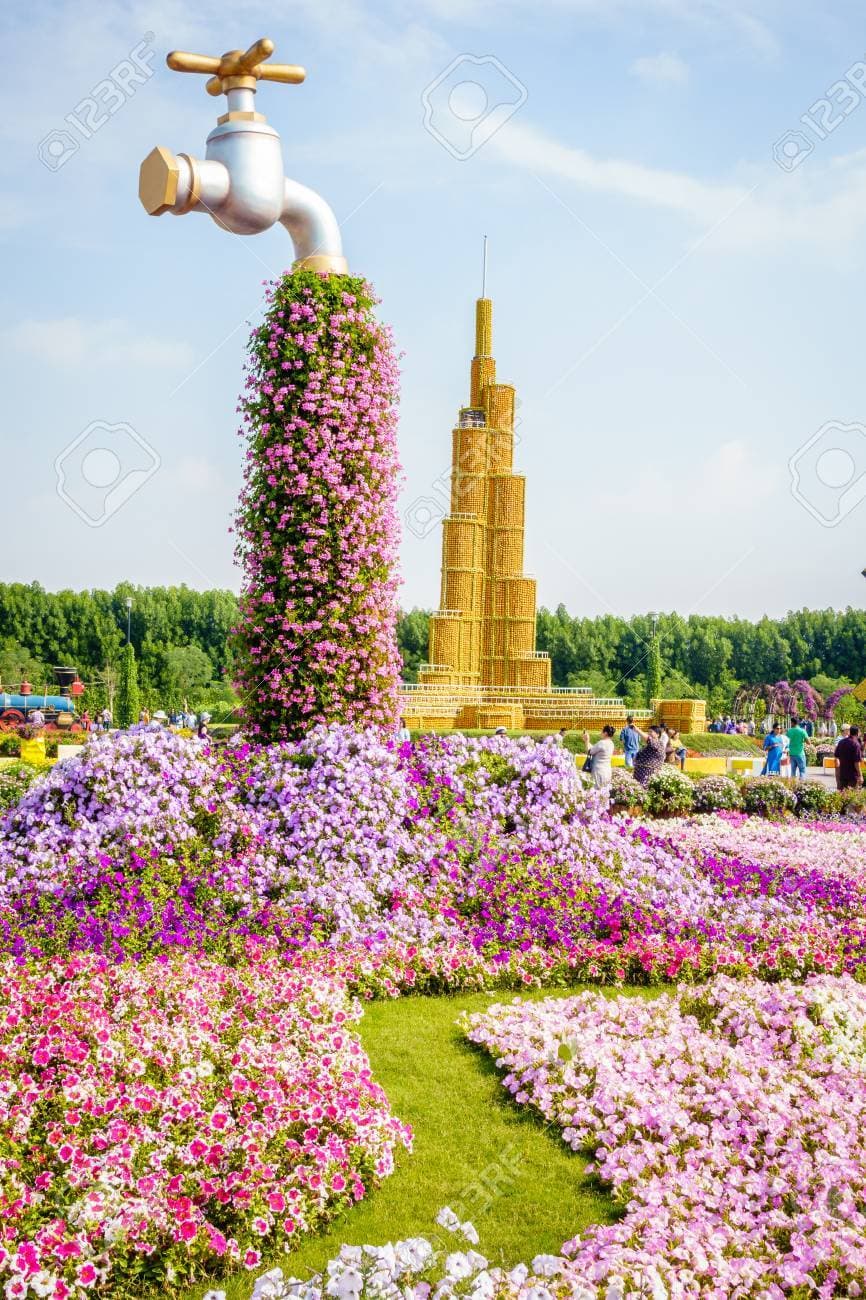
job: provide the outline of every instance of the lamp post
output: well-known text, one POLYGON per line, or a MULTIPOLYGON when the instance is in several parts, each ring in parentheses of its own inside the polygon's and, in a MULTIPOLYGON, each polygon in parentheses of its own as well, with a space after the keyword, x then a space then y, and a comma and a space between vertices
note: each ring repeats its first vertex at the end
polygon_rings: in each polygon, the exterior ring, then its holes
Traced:
POLYGON ((128 596, 125 601, 127 613, 127 644, 130 644, 131 638, 131 620, 132 598, 128 596))

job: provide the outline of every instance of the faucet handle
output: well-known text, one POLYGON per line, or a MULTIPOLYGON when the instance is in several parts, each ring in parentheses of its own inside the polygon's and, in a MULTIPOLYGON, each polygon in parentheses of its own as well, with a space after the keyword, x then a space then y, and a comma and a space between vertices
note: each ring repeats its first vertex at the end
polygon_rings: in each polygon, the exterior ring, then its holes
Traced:
POLYGON ((213 74, 205 85, 209 94, 217 96, 233 89, 256 89, 257 80, 275 81, 284 84, 299 84, 305 80, 306 70, 298 65, 264 63, 274 51, 274 42, 268 38, 261 38, 245 51, 235 50, 227 52, 220 58, 179 51, 169 52, 166 62, 174 71, 213 74))

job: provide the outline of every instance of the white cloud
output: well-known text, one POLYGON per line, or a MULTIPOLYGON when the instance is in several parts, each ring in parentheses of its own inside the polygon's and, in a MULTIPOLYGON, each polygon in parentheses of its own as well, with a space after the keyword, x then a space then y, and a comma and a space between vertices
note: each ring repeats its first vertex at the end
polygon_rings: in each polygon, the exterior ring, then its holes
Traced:
POLYGON ((690 73, 689 65, 676 54, 665 52, 661 52, 655 55, 640 57, 633 62, 630 68, 631 73, 644 83, 649 85, 684 84, 688 81, 690 73))
POLYGON ((558 177, 570 181, 587 190, 618 195, 656 206, 671 209, 702 223, 711 224, 743 200, 748 191, 739 185, 718 185, 695 179, 684 173, 651 167, 625 159, 605 159, 596 157, 585 150, 560 143, 525 122, 513 119, 492 138, 489 146, 508 162, 539 174, 558 177))
POLYGON ((35 357, 45 364, 67 367, 76 367, 86 362, 90 366, 126 365, 165 368, 189 367, 194 363, 195 353, 189 344, 169 339, 136 335, 126 321, 88 322, 78 317, 71 316, 50 320, 27 320, 2 332, 6 344, 23 354, 35 357))
POLYGON ((866 226, 866 149, 822 161, 817 152, 793 173, 781 170, 770 161, 748 174, 752 183, 702 180, 684 173, 617 158, 600 158, 580 148, 563 143, 514 118, 495 134, 488 147, 507 162, 539 176, 570 182, 583 190, 622 197, 655 208, 666 209, 706 229, 714 228, 708 247, 734 249, 763 248, 778 249, 785 245, 810 246, 829 259, 839 259, 848 249, 859 249, 866 226))

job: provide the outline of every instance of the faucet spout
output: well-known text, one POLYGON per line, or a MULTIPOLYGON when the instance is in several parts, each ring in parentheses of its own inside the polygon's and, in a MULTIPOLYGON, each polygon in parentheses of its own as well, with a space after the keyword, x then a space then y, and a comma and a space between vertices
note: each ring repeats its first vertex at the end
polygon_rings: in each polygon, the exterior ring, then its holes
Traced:
POLYGON ((318 193, 296 181, 286 178, 283 208, 279 219, 293 241, 295 256, 294 270, 302 268, 326 272, 345 273, 348 268, 343 252, 341 235, 335 215, 329 205, 318 193))

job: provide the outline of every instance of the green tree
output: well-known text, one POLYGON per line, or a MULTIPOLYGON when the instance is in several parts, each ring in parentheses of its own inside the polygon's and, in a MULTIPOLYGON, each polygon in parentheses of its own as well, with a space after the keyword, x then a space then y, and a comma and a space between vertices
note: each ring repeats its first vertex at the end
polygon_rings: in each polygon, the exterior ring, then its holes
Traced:
POLYGON ((417 681, 419 666, 428 659, 429 632, 429 612, 414 607, 410 612, 402 612, 397 622, 397 641, 403 660, 403 680, 412 682, 417 681))
POLYGON ((660 638, 657 630, 654 626, 649 646, 646 675, 646 707, 652 707, 652 701, 661 698, 662 682, 662 664, 660 646, 660 638))
POLYGON ((203 692, 210 688, 213 680, 213 666, 207 654, 197 645, 169 646, 162 653, 160 684, 164 703, 173 708, 187 703, 194 708, 199 706, 203 692))
POLYGON ((53 682, 53 676, 48 667, 38 660, 28 649, 13 638, 6 638, 0 644, 0 688, 4 691, 16 690, 22 680, 27 679, 37 691, 53 682))
POLYGON ((133 645, 129 643, 124 647, 121 657, 120 676, 116 704, 116 721, 119 726, 125 728, 137 721, 140 713, 140 699, 137 664, 133 645))

